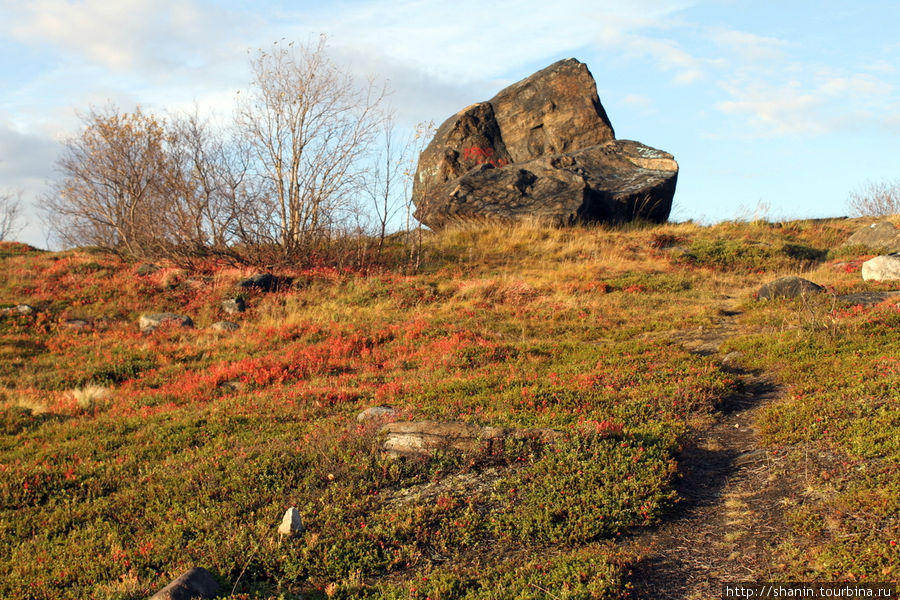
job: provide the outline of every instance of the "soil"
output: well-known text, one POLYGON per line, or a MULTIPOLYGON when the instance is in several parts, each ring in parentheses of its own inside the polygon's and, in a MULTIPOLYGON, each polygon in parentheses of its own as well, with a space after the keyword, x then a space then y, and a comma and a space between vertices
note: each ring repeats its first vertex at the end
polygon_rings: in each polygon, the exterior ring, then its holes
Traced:
MULTIPOLYGON (((669 518, 657 527, 633 533, 626 545, 639 557, 632 569, 633 598, 650 600, 720 598, 724 582, 764 582, 774 569, 775 549, 788 529, 784 522, 785 503, 795 492, 793 483, 784 475, 782 454, 777 450, 765 449, 759 442, 754 424, 761 409, 778 398, 782 391, 771 376, 764 373, 749 373, 733 369, 744 381, 744 390, 723 402, 714 424, 697 432, 679 455, 680 472, 676 487, 682 500, 669 518)), ((710 329, 679 333, 673 337, 690 350, 704 354, 717 353, 725 340, 738 333, 734 319, 740 312, 723 309, 723 318, 710 329)), ((727 355, 721 359, 726 368, 739 361, 739 357, 727 355)))

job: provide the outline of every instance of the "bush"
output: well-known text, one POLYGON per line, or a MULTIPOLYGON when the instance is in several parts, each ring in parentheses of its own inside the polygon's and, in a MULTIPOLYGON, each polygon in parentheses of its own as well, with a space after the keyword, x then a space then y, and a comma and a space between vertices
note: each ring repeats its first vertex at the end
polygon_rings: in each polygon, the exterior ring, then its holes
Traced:
POLYGON ((852 216, 887 216, 900 213, 900 182, 868 182, 861 190, 851 193, 847 202, 852 216))

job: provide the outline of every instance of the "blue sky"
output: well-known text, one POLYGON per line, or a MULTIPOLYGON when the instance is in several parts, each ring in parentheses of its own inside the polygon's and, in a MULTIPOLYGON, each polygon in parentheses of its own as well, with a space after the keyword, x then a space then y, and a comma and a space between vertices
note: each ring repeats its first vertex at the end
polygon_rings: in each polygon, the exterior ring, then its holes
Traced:
MULTIPOLYGON (((599 95, 619 138, 636 139, 674 154, 681 168, 672 219, 707 222, 764 215, 773 219, 846 215, 846 197, 869 181, 900 180, 900 3, 893 0, 806 1, 528 0, 505 2, 486 0, 341 0, 334 2, 255 0, 0 0, 0 189, 23 190, 28 202, 47 188, 62 141, 79 130, 77 113, 113 102, 125 111, 139 103, 149 111, 201 109, 228 118, 237 91, 249 81, 248 53, 282 39, 304 41, 325 33, 333 58, 355 74, 389 80, 401 124, 432 120, 437 124, 465 105, 490 98, 501 88, 557 60, 573 56, 586 63, 596 79, 599 95)), ((22 239, 44 247, 46 238, 38 215, 30 211, 22 239)))

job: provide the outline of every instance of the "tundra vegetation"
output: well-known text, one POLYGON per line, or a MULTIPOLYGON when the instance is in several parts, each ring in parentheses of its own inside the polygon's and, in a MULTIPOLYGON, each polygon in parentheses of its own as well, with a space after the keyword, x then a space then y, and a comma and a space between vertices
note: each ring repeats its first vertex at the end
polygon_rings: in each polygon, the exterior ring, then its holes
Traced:
POLYGON ((785 393, 756 413, 763 452, 784 457, 783 529, 771 535, 771 561, 749 576, 756 580, 874 581, 897 579, 900 482, 900 374, 897 297, 866 307, 843 304, 828 294, 815 298, 758 302, 752 294, 765 280, 800 272, 837 294, 890 289, 886 283, 862 282, 858 267, 874 250, 839 246, 861 223, 838 219, 824 222, 733 222, 704 227, 688 223, 626 228, 472 224, 421 235, 418 269, 410 268, 408 238, 386 236, 380 266, 302 265, 278 269, 275 290, 235 287, 251 271, 214 255, 194 259, 189 269, 168 260, 149 270, 118 254, 90 247, 50 253, 15 243, 0 243, 0 308, 28 303, 35 312, 0 311, 0 597, 143 599, 193 565, 210 569, 229 598, 527 599, 628 597, 631 566, 641 559, 642 547, 623 539, 649 539, 660 520, 678 512, 679 448, 716 420, 750 373, 768 373, 785 393), (426 457, 395 459, 381 451, 377 422, 357 422, 356 414, 372 405, 392 405, 401 420, 461 421, 483 426, 555 428, 561 437, 543 445, 512 439, 486 453, 435 452, 426 457), (684 333, 713 328, 727 315, 734 327, 719 354, 693 353, 683 344, 684 333), (145 335, 136 326, 140 314, 162 310, 191 316, 197 328, 161 328, 145 335), (246 304, 237 333, 212 332, 207 326, 221 319, 221 302, 239 292, 246 304), (306 530, 296 538, 280 538, 275 529, 290 506, 297 507, 306 530), (721 353, 741 352, 726 368, 721 353))

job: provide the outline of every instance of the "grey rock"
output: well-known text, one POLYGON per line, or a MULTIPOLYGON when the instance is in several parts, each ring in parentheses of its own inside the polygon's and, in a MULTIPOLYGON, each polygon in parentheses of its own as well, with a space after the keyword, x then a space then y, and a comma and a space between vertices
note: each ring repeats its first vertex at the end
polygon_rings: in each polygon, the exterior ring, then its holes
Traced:
POLYGON ((392 407, 382 406, 374 406, 366 409, 358 414, 356 418, 358 422, 364 422, 377 419, 387 419, 398 415, 398 411, 392 407))
POLYGON ((216 597, 220 591, 219 586, 212 574, 204 568, 194 567, 183 574, 152 596, 149 600, 180 600, 211 599, 216 597))
POLYGON ((150 332, 160 327, 177 326, 191 329, 194 325, 192 320, 186 316, 168 312, 163 313, 154 313, 142 315, 139 320, 139 326, 142 332, 150 332))
POLYGON ((886 221, 881 221, 864 227, 857 231, 846 240, 844 246, 860 245, 868 247, 873 249, 886 251, 890 253, 896 252, 900 252, 900 230, 891 223, 886 221))
POLYGON ((283 536, 292 537, 298 537, 304 530, 301 517, 298 511, 295 507, 291 507, 286 511, 278 528, 278 533, 283 536))
POLYGON ((869 281, 885 281, 900 280, 900 254, 890 254, 888 255, 878 256, 862 263, 862 279, 869 281))
POLYGON ((243 313, 246 309, 246 305, 243 299, 239 297, 226 299, 221 302, 221 309, 228 314, 234 314, 243 313))
POLYGON ((837 299, 848 304, 852 305, 871 306, 877 304, 895 296, 900 295, 900 291, 894 291, 892 292, 862 292, 838 296, 837 299))
POLYGON ((679 169, 672 155, 632 141, 614 139, 614 132, 597 95, 595 82, 586 66, 573 58, 558 62, 499 92, 493 99, 467 107, 443 123, 419 160, 413 192, 417 219, 435 229, 455 221, 488 218, 507 221, 538 217, 561 225, 582 221, 624 222, 639 218, 660 222, 668 218, 679 169))
POLYGON ((220 321, 212 324, 209 329, 219 332, 231 332, 236 331, 241 328, 237 323, 226 321, 220 321))
POLYGON ((19 304, 13 307, 13 311, 20 313, 18 314, 29 315, 33 314, 37 311, 35 308, 27 304, 19 304))
POLYGON ((275 278, 269 273, 262 273, 258 274, 255 274, 242 280, 237 283, 238 287, 245 288, 256 288, 267 292, 274 289, 276 282, 275 278))
POLYGON ((766 300, 780 298, 795 298, 824 292, 825 288, 809 280, 795 276, 785 276, 777 279, 762 286, 757 293, 758 298, 766 300))

